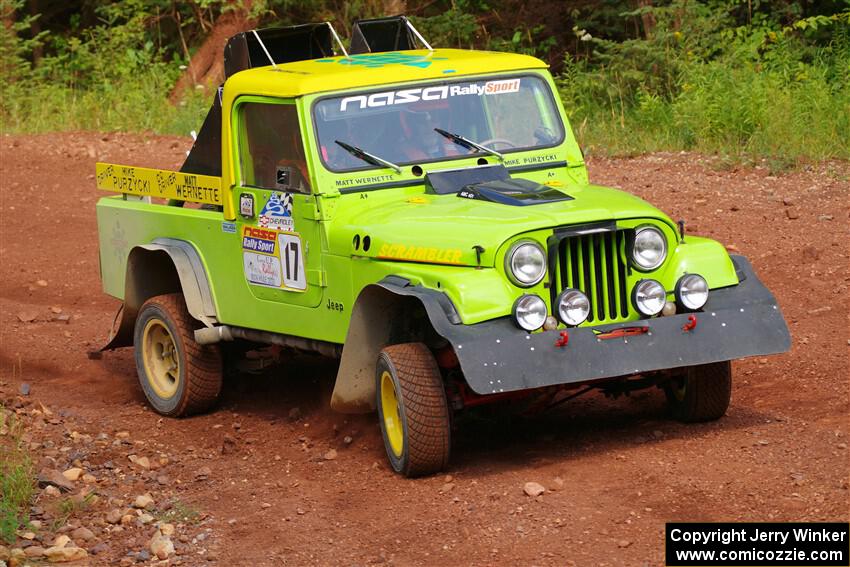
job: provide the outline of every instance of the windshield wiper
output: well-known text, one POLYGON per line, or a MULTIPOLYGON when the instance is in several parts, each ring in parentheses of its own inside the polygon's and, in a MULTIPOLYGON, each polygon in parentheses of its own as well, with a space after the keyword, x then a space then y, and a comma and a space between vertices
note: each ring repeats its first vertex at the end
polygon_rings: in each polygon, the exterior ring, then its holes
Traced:
POLYGON ((471 140, 460 135, 449 132, 439 128, 434 128, 435 131, 447 138, 456 144, 470 150, 474 150, 486 153, 497 157, 500 161, 504 161, 504 157, 500 152, 471 140))
POLYGON ((401 168, 397 165, 367 152, 364 150, 358 147, 350 145, 339 140, 335 140, 334 142, 354 156, 370 164, 387 167, 392 169, 397 173, 402 173, 401 168))

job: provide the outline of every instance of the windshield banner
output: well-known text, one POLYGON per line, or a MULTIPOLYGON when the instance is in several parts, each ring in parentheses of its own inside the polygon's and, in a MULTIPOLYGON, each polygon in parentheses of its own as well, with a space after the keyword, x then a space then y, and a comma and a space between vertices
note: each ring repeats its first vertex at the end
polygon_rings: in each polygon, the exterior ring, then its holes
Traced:
POLYGON ((441 100, 449 97, 475 95, 480 96, 520 92, 521 78, 514 79, 496 80, 484 82, 452 85, 440 85, 374 93, 366 95, 358 95, 342 98, 340 102, 339 112, 344 112, 351 109, 359 109, 405 104, 421 101, 441 100))

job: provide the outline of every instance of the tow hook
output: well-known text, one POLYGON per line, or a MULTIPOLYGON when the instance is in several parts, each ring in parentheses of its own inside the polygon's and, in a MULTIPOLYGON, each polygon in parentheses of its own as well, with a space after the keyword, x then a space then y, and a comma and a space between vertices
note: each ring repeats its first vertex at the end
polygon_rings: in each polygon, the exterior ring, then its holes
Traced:
POLYGON ((569 335, 567 331, 561 331, 560 334, 560 338, 555 342, 555 346, 558 347, 562 347, 567 346, 567 345, 569 341, 569 335))
POLYGON ((697 324, 697 319, 695 315, 692 314, 688 316, 688 321, 682 328, 683 332, 688 332, 696 328, 697 324))

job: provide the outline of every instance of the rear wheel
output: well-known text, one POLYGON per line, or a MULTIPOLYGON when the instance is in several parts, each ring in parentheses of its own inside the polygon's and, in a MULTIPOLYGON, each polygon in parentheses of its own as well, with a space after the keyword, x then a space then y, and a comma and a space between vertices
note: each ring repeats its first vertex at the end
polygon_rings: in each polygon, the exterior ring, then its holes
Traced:
POLYGON ((426 475, 440 471, 447 466, 450 452, 450 416, 442 377, 431 351, 423 343, 406 343, 387 347, 381 351, 377 361, 376 382, 378 414, 387 455, 392 467, 395 471, 408 477, 426 475))
POLYGON ((141 386, 151 406, 162 415, 177 417, 203 412, 211 407, 219 397, 222 381, 222 360, 219 348, 213 345, 200 345, 194 341, 194 333, 197 323, 188 313, 181 293, 155 296, 144 303, 136 319, 134 337, 136 366, 141 386))
POLYGON ((729 361, 719 362, 691 367, 687 368, 682 376, 673 378, 665 387, 669 407, 674 418, 684 422, 699 422, 715 420, 723 416, 726 412, 730 403, 732 378, 731 365, 729 361))

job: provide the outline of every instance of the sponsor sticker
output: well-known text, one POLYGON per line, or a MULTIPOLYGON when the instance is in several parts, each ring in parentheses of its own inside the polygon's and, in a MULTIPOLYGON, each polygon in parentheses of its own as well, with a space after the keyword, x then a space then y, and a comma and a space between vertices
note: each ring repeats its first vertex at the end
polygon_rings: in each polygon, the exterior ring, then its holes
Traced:
POLYGON ((339 111, 343 112, 353 109, 359 109, 408 104, 412 102, 441 100, 458 96, 481 96, 496 95, 519 92, 521 84, 521 78, 490 81, 483 83, 474 83, 451 85, 442 85, 389 91, 346 97, 341 99, 339 111))
POLYGON ((248 226, 243 226, 242 233, 243 260, 245 277, 251 284, 296 291, 303 291, 307 289, 306 275, 304 264, 302 240, 297 233, 284 233, 271 229, 248 226))
POLYGON ((233 222, 222 222, 221 229, 222 227, 222 232, 235 234, 236 232, 236 224, 233 222))
POLYGON ((280 288, 282 284, 280 259, 275 256, 271 256, 245 251, 243 255, 244 272, 247 279, 250 283, 270 287, 280 288))
POLYGON ((288 233, 280 233, 278 237, 281 255, 281 262, 283 266, 283 271, 284 287, 299 290, 305 290, 307 286, 303 260, 302 245, 300 237, 296 234, 288 233))
POLYGON ((272 192, 267 202, 259 213, 258 223, 261 227, 266 228, 283 231, 294 231, 294 223, 292 215, 292 202, 293 198, 291 194, 279 192, 272 192))
POLYGON ((242 233, 242 246, 244 250, 247 250, 271 255, 275 255, 277 234, 275 231, 248 226, 244 226, 242 233))
POLYGON ((254 218, 254 196, 249 193, 240 193, 240 213, 243 217, 248 218, 254 218))

